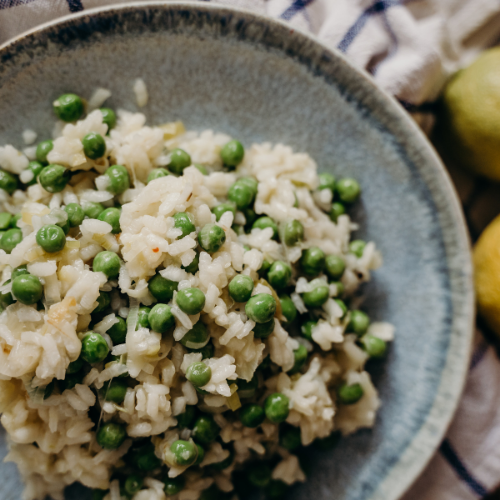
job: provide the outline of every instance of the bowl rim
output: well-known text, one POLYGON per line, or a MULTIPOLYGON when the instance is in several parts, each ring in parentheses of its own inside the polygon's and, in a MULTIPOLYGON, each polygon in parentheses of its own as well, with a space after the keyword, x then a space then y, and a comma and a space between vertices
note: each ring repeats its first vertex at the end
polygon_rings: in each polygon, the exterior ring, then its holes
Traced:
MULTIPOLYGON (((433 146, 420 128, 394 97, 378 86, 372 76, 356 66, 338 49, 329 47, 315 35, 279 19, 270 17, 248 9, 220 4, 203 3, 186 0, 135 0, 128 3, 120 3, 96 7, 65 15, 36 26, 4 42, 0 47, 0 60, 3 55, 26 39, 33 38, 51 29, 77 23, 84 18, 94 17, 111 12, 137 11, 155 8, 174 11, 179 9, 245 16, 279 29, 284 29, 291 35, 318 46, 329 59, 330 64, 335 60, 356 78, 365 93, 375 97, 384 105, 383 113, 390 119, 398 121, 398 135, 408 138, 410 144, 417 146, 440 186, 441 195, 445 196, 454 224, 454 243, 459 242, 462 261, 463 295, 461 304, 463 308, 459 313, 453 310, 453 323, 450 329, 450 343, 435 398, 424 422, 403 453, 371 496, 369 500, 398 500, 408 491, 434 456, 450 425, 457 409, 466 381, 471 353, 475 321, 475 299, 470 239, 460 201, 449 174, 433 146), (453 347, 461 352, 453 352, 451 340, 459 343, 453 347), (461 314, 459 325, 456 319, 461 314)), ((446 260, 452 259, 447 251, 450 244, 445 242, 446 260)), ((442 234, 449 232, 450 228, 440 224, 442 234)), ((374 105, 366 105, 373 112, 374 105)), ((450 282, 450 290, 454 284, 450 282)), ((294 63, 303 65, 300 61, 294 63)))

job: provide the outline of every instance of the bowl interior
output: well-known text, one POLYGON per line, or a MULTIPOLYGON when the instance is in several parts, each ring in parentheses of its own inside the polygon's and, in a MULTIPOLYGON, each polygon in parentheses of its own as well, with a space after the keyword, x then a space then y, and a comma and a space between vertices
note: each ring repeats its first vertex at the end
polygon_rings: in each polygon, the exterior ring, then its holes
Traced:
MULTIPOLYGON (((22 148, 21 132, 28 127, 36 131, 40 140, 48 138, 53 125, 51 102, 61 93, 74 92, 88 98, 97 86, 112 90, 108 106, 137 111, 132 86, 135 78, 145 79, 150 99, 143 111, 151 124, 181 119, 188 129, 212 129, 233 135, 248 146, 254 142, 281 142, 311 154, 322 171, 359 178, 364 193, 353 214, 361 228, 355 236, 374 241, 384 256, 384 266, 373 274, 373 280, 366 288, 366 308, 373 320, 391 321, 396 327, 396 339, 385 362, 371 368, 383 404, 374 429, 346 438, 335 451, 311 455, 311 480, 294 490, 291 498, 358 500, 373 498, 394 499, 407 488, 435 449, 452 414, 461 388, 468 354, 472 315, 468 246, 458 206, 448 180, 427 144, 400 110, 347 63, 300 33, 290 32, 288 27, 245 13, 210 7, 143 5, 76 17, 17 41, 0 52, 0 144, 10 143, 22 148)), ((10 464, 0 466, 0 496, 5 500, 17 500, 22 496, 14 467, 10 464)))

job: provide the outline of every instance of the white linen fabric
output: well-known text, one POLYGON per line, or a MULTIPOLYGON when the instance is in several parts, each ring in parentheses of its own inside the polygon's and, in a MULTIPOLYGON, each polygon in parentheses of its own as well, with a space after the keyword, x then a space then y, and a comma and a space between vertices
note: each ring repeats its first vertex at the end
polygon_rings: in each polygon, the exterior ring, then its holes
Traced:
MULTIPOLYGON (((311 32, 327 46, 339 49, 356 65, 371 74, 380 87, 397 98, 425 129, 430 125, 432 104, 450 74, 473 60, 481 50, 497 42, 500 36, 500 2, 496 0, 219 0, 210 2, 241 7, 287 21, 294 27, 311 32)), ((407 494, 403 500, 470 500, 485 497, 500 481, 500 364, 494 350, 478 332, 466 388, 453 423, 437 454, 421 477, 407 494)), ((123 0, 0 0, 0 43, 52 19, 95 7, 127 2, 123 0)), ((470 190, 458 185, 460 194, 464 191, 463 201, 469 197, 470 190)), ((458 180, 470 186, 472 182, 459 176, 458 180)))

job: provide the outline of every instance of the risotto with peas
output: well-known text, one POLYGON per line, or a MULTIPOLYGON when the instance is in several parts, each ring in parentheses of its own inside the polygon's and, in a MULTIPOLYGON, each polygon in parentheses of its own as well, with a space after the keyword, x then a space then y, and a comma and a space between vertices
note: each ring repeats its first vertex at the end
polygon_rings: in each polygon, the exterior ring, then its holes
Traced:
POLYGON ((212 500, 243 498, 256 488, 270 499, 285 498, 290 485, 307 480, 300 455, 305 446, 327 447, 360 428, 372 426, 380 402, 365 365, 369 359, 382 359, 394 331, 389 323, 372 323, 361 309, 359 287, 382 262, 374 244, 350 237, 358 227, 347 214, 362 190, 356 180, 318 173, 312 157, 281 144, 256 144, 244 148, 244 139, 210 131, 190 132, 179 122, 147 127, 144 114, 101 107, 110 92, 100 88, 88 102, 73 94, 64 94, 53 103, 57 121, 51 139, 36 143, 38 134, 28 129, 23 135, 27 146, 21 151, 9 145, 0 148, 0 271, 0 410, 11 448, 6 460, 15 462, 25 482, 24 499, 63 499, 64 487, 78 481, 92 490, 93 500, 212 500))

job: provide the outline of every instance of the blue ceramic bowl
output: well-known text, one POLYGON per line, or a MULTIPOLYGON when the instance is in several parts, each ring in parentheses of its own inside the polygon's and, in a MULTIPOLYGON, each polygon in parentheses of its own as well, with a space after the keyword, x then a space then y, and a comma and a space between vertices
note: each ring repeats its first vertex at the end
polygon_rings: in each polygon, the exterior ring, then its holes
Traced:
MULTIPOLYGON (((366 306, 373 319, 390 321, 396 326, 396 339, 385 362, 376 368, 373 375, 383 403, 374 429, 345 439, 334 452, 311 456, 311 474, 308 483, 295 489, 290 498, 353 500, 393 500, 401 496, 421 471, 440 443, 460 397, 468 362, 473 319, 473 301, 469 244, 459 203, 447 175, 431 146, 407 114, 366 76, 350 65, 341 55, 324 47, 315 39, 284 24, 245 12, 216 6, 187 3, 141 3, 86 12, 43 26, 0 48, 0 144, 9 143, 21 146, 21 132, 27 127, 33 128, 45 139, 54 122, 50 103, 62 93, 73 92, 88 97, 98 85, 114 92, 108 106, 135 109, 132 82, 137 76, 145 79, 151 99, 144 110, 151 124, 182 119, 189 129, 214 128, 242 139, 245 144, 264 141, 281 142, 310 153, 323 171, 359 178, 364 194, 353 217, 362 224, 358 237, 374 240, 384 255, 385 264, 366 288, 366 306)), ((21 487, 13 464, 0 465, 0 497, 4 500, 20 500, 21 487)), ((86 493, 72 493, 71 499, 88 498, 86 493)), ((6 454, 3 437, 0 455, 6 454)))

